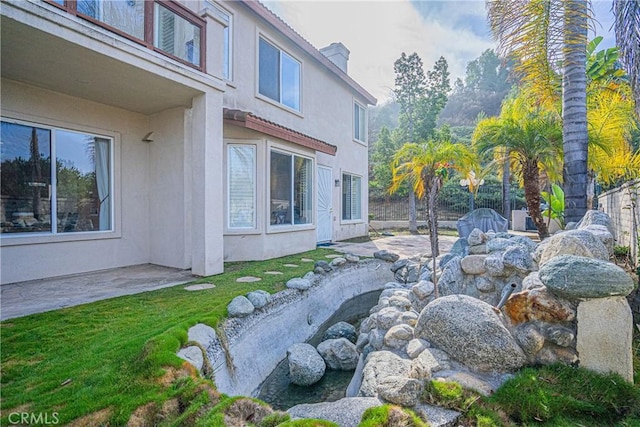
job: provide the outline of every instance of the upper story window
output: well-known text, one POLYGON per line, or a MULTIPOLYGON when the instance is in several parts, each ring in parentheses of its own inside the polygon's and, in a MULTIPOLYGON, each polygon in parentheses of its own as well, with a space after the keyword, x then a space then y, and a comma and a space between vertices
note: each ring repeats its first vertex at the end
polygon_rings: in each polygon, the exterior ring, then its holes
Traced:
POLYGON ((1 175, 0 222, 2 234, 29 234, 38 233, 57 234, 78 232, 109 231, 113 229, 112 209, 113 205, 112 178, 112 164, 113 138, 40 125, 7 120, 1 122, 2 143, 0 147, 1 175))
POLYGON ((354 139, 362 143, 366 143, 366 111, 364 107, 359 104, 354 102, 354 139))
POLYGON ((205 21, 179 3, 171 1, 119 0, 79 0, 75 1, 45 0, 65 9, 69 12, 106 28, 152 49, 198 69, 204 70, 205 34, 205 21))
POLYGON ((215 16, 224 24, 223 35, 223 43, 222 47, 223 59, 223 77, 227 80, 233 80, 232 69, 233 39, 233 16, 228 12, 210 0, 207 2, 212 6, 215 16))
POLYGON ((300 106, 301 90, 300 86, 301 78, 301 64, 295 59, 288 54, 262 38, 259 38, 259 93, 296 111, 300 111, 300 106))

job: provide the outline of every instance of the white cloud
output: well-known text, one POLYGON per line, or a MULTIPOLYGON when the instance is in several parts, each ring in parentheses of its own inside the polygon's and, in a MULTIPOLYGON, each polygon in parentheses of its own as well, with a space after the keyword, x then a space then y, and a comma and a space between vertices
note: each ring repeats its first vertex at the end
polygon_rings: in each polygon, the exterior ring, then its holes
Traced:
POLYGON ((402 52, 411 53, 416 51, 423 60, 425 71, 430 69, 440 56, 444 56, 448 63, 452 82, 458 77, 464 77, 467 63, 479 56, 483 51, 495 47, 489 35, 478 35, 478 18, 484 18, 483 2, 465 2, 439 1, 419 11, 408 0, 380 1, 269 1, 264 3, 317 48, 326 46, 333 42, 342 42, 351 52, 349 63, 349 74, 380 101, 390 98, 394 84, 393 64, 402 52), (471 17, 469 25, 465 25, 464 16, 471 17))

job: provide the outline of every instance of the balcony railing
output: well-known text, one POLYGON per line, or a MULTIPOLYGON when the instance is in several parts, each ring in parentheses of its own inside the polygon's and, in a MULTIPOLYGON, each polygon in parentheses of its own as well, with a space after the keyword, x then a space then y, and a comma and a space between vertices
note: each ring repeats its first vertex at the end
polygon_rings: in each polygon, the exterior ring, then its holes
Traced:
POLYGON ((91 22, 176 60, 204 72, 205 40, 205 21, 181 4, 174 1, 158 0, 153 1, 137 0, 42 0, 63 9, 69 13, 91 22))

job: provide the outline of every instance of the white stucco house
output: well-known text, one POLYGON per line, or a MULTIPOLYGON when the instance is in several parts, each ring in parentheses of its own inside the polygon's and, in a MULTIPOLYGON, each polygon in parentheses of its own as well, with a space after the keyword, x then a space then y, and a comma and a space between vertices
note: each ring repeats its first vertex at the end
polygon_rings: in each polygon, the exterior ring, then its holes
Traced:
POLYGON ((350 238, 367 233, 367 108, 377 100, 347 74, 348 50, 338 42, 319 51, 257 1, 63 0, 8 0, 0 5, 1 24, 0 247, 1 284, 148 263, 191 270, 196 276, 222 273, 224 261, 265 259, 313 249, 318 242, 350 238))

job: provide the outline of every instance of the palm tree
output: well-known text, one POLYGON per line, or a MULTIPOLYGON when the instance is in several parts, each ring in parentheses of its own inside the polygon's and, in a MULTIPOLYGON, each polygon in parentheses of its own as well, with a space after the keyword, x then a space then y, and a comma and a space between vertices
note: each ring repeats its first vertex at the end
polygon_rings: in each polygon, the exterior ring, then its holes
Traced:
POLYGON ((561 132, 560 118, 553 111, 545 110, 533 104, 527 93, 521 92, 519 96, 506 101, 503 106, 500 116, 485 119, 479 122, 474 132, 473 143, 480 154, 498 150, 503 153, 508 153, 508 159, 501 159, 511 163, 514 171, 523 184, 529 214, 537 228, 540 239, 548 237, 548 229, 541 212, 541 172, 554 181, 559 178, 559 161, 562 157, 561 132))
POLYGON ((564 164, 563 171, 568 221, 577 221, 586 211, 587 169, 588 140, 586 110, 586 52, 588 19, 591 8, 589 0, 492 0, 486 2, 491 29, 499 44, 499 49, 503 55, 512 54, 519 60, 516 71, 521 73, 523 82, 530 86, 541 104, 553 105, 559 87, 558 76, 562 74, 563 123, 563 138, 564 164))
POLYGON ((406 143, 394 154, 393 169, 393 178, 390 193, 397 191, 403 182, 408 182, 420 200, 427 196, 427 202, 431 248, 433 263, 434 281, 435 283, 436 258, 439 254, 439 248, 437 232, 437 195, 444 181, 447 177, 449 168, 465 172, 471 169, 475 163, 475 157, 469 148, 462 144, 457 144, 447 141, 436 141, 431 140, 421 143, 406 143))

